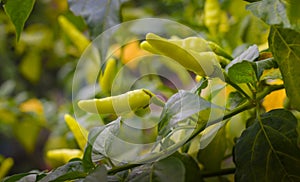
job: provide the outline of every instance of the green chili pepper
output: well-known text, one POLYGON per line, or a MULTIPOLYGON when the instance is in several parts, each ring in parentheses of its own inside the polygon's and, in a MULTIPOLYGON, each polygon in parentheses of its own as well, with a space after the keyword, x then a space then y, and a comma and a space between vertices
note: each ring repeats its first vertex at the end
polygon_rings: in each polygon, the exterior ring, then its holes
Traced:
POLYGON ((146 108, 150 103, 151 98, 155 95, 150 91, 146 89, 137 89, 139 90, 135 90, 127 92, 127 93, 115 96, 108 97, 100 99, 82 100, 78 102, 78 106, 83 110, 87 112, 93 113, 106 114, 118 114, 127 113, 131 111, 136 111, 140 109, 146 108))

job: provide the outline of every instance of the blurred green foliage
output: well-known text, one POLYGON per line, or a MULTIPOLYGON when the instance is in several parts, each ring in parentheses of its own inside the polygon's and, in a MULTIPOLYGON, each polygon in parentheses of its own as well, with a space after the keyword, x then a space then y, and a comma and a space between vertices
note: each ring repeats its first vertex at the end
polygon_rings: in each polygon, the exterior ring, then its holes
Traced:
MULTIPOLYGON (((37 169, 43 170, 51 168, 45 159, 44 155, 49 149, 66 148, 78 148, 74 138, 62 119, 65 113, 72 113, 73 108, 71 103, 72 93, 72 80, 77 61, 81 54, 82 49, 59 22, 57 17, 62 16, 73 25, 72 29, 81 33, 82 38, 88 41, 95 36, 82 17, 76 16, 69 10, 67 0, 37 0, 32 11, 25 24, 17 43, 16 40, 19 35, 15 33, 15 28, 2 7, 0 11, 0 135, 0 154, 6 157, 13 157, 15 162, 10 174, 37 169)), ((205 23, 205 0, 159 0, 154 2, 150 0, 141 1, 137 0, 123 1, 120 7, 120 22, 149 17, 155 17, 166 18, 180 22, 198 31, 204 37, 217 43, 234 56, 240 54, 248 45, 257 44, 261 50, 266 49, 269 26, 250 13, 244 10, 247 3, 240 0, 219 0, 219 14, 214 15, 218 18, 214 33, 205 23)))

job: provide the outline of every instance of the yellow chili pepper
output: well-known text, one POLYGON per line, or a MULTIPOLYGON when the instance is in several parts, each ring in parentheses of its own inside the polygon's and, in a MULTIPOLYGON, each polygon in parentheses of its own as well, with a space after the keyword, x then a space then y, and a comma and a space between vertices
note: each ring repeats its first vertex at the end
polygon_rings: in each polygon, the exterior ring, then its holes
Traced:
POLYGON ((150 102, 150 100, 154 95, 151 91, 144 89, 137 89, 139 90, 135 90, 127 92, 127 93, 115 96, 108 97, 100 99, 82 100, 78 102, 78 106, 83 110, 87 112, 103 114, 115 114, 126 113, 132 111, 136 111, 136 110, 144 108, 148 106, 150 102))
POLYGON ((204 18, 204 23, 209 30, 211 34, 216 35, 219 26, 220 20, 221 10, 220 5, 218 1, 219 0, 207 0, 205 1, 204 10, 204 14, 205 20, 204 18))
POLYGON ((82 158, 83 154, 84 153, 80 150, 76 149, 53 149, 55 150, 51 150, 47 151, 46 155, 47 159, 48 159, 52 162, 57 163, 57 162, 62 163, 66 163, 70 160, 74 158, 82 158))
POLYGON ((13 165, 14 164, 14 160, 11 158, 7 158, 5 159, 1 162, 0 169, 0 179, 1 179, 6 176, 6 175, 9 171, 13 165))
POLYGON ((192 71, 201 76, 210 76, 214 71, 215 67, 219 67, 220 65, 218 62, 219 59, 217 55, 212 52, 208 52, 210 49, 208 44, 200 38, 198 39, 192 38, 188 38, 180 41, 176 40, 170 41, 156 35, 152 33, 148 33, 146 36, 146 43, 142 43, 141 46, 144 49, 157 54, 161 54, 171 58, 176 61, 183 66, 188 70, 192 71))
POLYGON ((84 151, 85 147, 86 143, 87 145, 88 132, 84 127, 80 126, 80 124, 71 116, 67 114, 64 117, 65 121, 72 132, 73 133, 77 143, 81 150, 84 151))
POLYGON ((116 60, 113 58, 111 58, 107 60, 105 69, 101 74, 99 79, 99 83, 103 92, 107 94, 109 94, 111 90, 112 84, 116 74, 117 69, 116 64, 116 60))
POLYGON ((81 54, 90 43, 90 41, 74 26, 67 18, 63 16, 59 16, 58 19, 59 24, 64 32, 70 39, 78 49, 81 54))

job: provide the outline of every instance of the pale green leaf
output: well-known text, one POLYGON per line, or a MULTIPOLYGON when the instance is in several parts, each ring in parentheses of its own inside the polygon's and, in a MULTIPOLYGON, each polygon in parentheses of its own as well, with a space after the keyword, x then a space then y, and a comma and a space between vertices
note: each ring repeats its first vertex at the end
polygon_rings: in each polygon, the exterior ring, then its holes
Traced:
POLYGON ((111 27, 120 23, 120 8, 124 0, 87 0, 83 1, 73 0, 68 0, 68 2, 70 9, 74 14, 78 16, 82 16, 85 20, 90 30, 92 37, 94 38, 105 30, 111 27))
POLYGON ((259 57, 259 51, 257 45, 252 45, 254 46, 250 46, 247 50, 244 51, 232 61, 227 65, 225 69, 227 73, 229 71, 229 67, 230 68, 234 65, 238 63, 241 63, 243 61, 247 61, 252 62, 259 57))
POLYGON ((187 91, 181 90, 178 93, 173 95, 166 103, 161 115, 160 121, 158 126, 159 134, 163 136, 167 135, 171 130, 171 128, 176 127, 176 126, 179 122, 187 119, 197 113, 204 110, 208 109, 212 107, 211 103, 205 100, 197 95, 187 91))
POLYGON ((106 169, 104 165, 100 165, 102 166, 98 166, 91 172, 89 174, 84 180, 83 182, 97 182, 101 181, 102 182, 106 182, 107 180, 107 173, 106 169))

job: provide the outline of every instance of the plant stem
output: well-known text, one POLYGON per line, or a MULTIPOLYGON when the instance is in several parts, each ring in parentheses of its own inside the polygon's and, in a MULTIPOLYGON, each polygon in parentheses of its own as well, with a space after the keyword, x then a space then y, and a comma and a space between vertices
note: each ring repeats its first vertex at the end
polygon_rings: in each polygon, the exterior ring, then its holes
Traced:
POLYGON ((258 93, 257 92, 256 99, 257 101, 258 99, 258 101, 262 99, 267 95, 274 91, 279 90, 284 88, 284 85, 272 85, 270 86, 264 87, 264 89, 258 93))
MULTIPOLYGON (((220 122, 229 118, 246 110, 254 108, 257 104, 256 101, 251 99, 252 100, 248 100, 241 105, 225 114, 224 117, 221 117, 213 121, 206 125, 197 127, 194 132, 191 136, 186 142, 187 143, 189 142, 207 127, 220 122)), ((260 92, 256 95, 256 100, 258 101, 262 99, 267 95, 272 92, 276 90, 279 90, 284 88, 284 85, 274 85, 266 87, 265 88, 265 89, 260 92)))
POLYGON ((208 41, 208 44, 210 47, 216 54, 221 56, 227 59, 228 61, 229 62, 234 59, 231 55, 226 52, 225 50, 215 43, 210 41, 208 41))
POLYGON ((234 88, 238 91, 249 100, 252 100, 252 98, 242 89, 236 84, 231 81, 227 75, 227 73, 223 72, 224 78, 225 78, 225 82, 232 86, 234 88))
MULTIPOLYGON (((212 125, 227 119, 231 118, 231 117, 244 111, 255 107, 257 105, 255 101, 251 100, 248 100, 241 105, 225 114, 224 117, 219 118, 211 122, 207 125, 201 126, 195 129, 194 133, 191 136, 185 143, 185 144, 189 142, 195 137, 208 126, 212 125)), ((273 91, 282 89, 285 87, 282 85, 273 85, 267 87, 263 90, 257 94, 256 98, 257 102, 273 91)), ((121 171, 131 169, 138 166, 142 165, 144 164, 125 164, 125 165, 113 167, 112 169, 108 170, 107 174, 111 175, 121 171)), ((230 174, 234 173, 235 169, 236 168, 230 168, 228 169, 224 169, 220 171, 212 172, 204 174, 203 173, 203 177, 219 176, 222 175, 230 174)))
POLYGON ((117 166, 107 171, 108 176, 109 175, 112 175, 118 172, 126 170, 131 169, 138 166, 142 165, 144 164, 124 164, 126 165, 118 166, 117 166))
POLYGON ((221 117, 217 119, 216 119, 213 121, 209 122, 209 124, 196 128, 194 132, 191 136, 186 142, 187 143, 189 142, 201 132, 207 127, 220 122, 229 118, 239 113, 252 108, 256 106, 251 102, 247 100, 247 101, 238 107, 230 111, 223 116, 225 117, 221 117))
POLYGON ((227 169, 222 169, 218 171, 210 172, 203 173, 202 176, 203 178, 212 177, 226 175, 230 174, 234 174, 236 170, 235 168, 229 168, 227 169))

